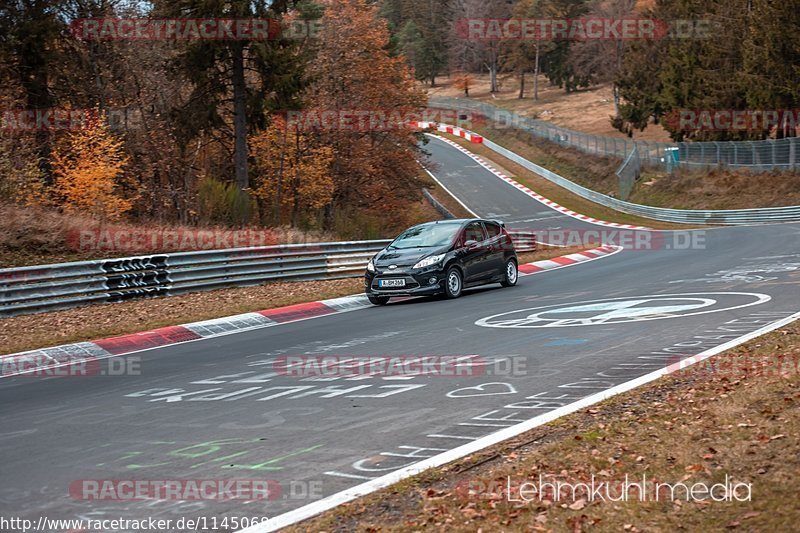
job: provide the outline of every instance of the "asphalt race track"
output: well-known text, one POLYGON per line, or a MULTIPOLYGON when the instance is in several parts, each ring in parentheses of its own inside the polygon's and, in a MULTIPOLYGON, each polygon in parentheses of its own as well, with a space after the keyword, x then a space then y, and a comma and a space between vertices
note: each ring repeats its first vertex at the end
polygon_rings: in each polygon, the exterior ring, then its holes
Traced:
MULTIPOLYGON (((32 518, 127 518, 205 516, 275 516, 597 392, 619 384, 758 329, 800 310, 800 224, 715 229, 694 233, 645 232, 646 249, 631 249, 591 262, 521 278, 518 287, 506 289, 496 286, 469 291, 460 300, 411 300, 133 354, 141 375, 50 378, 17 377, 0 380, 2 423, 0 427, 0 514, 32 518), (81 480, 131 479, 148 480, 274 479, 283 490, 275 500, 266 502, 158 501, 87 501, 70 495, 70 485, 81 480), (400 376, 302 377, 279 369, 284 356, 369 356, 432 355, 461 357, 464 376, 400 376)), ((558 213, 511 187, 450 146, 434 139, 428 146, 434 175, 480 216, 503 219, 511 227, 541 230, 614 231, 558 213)))

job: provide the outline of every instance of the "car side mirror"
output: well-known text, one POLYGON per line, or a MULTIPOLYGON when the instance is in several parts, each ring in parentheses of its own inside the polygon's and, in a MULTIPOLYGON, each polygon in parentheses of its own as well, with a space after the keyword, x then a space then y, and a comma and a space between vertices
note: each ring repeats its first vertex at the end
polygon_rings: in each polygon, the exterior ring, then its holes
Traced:
POLYGON ((474 240, 467 240, 465 243, 465 248, 469 250, 471 250, 477 247, 478 246, 478 242, 474 240))

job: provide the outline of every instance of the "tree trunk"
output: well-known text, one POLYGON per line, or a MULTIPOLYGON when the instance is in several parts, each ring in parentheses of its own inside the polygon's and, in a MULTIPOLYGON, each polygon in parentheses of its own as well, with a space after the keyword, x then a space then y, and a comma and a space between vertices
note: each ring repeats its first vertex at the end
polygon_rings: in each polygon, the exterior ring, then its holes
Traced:
POLYGON ((298 182, 297 178, 293 185, 293 197, 292 216, 292 220, 291 225, 296 228, 299 227, 300 203, 298 182))
POLYGON ((520 99, 524 99, 525 85, 525 72, 523 69, 520 74, 520 88, 518 98, 520 99))
POLYGON ((615 118, 620 118, 620 93, 619 88, 615 83, 612 88, 613 98, 614 110, 614 114, 615 118))
POLYGON ((280 161, 276 184, 276 191, 273 215, 274 224, 280 225, 281 221, 282 189, 284 170, 285 157, 288 140, 288 126, 284 128, 284 133, 280 156, 280 161))
MULTIPOLYGON (((27 72, 22 77, 22 84, 25 92, 28 109, 49 109, 54 104, 49 91, 48 65, 40 65, 36 67, 26 67, 27 72)), ((35 135, 38 159, 38 167, 47 185, 52 185, 53 181, 51 162, 51 133, 45 129, 37 129, 35 135)))
POLYGON ((497 72, 498 68, 498 63, 497 50, 492 46, 491 51, 489 68, 491 85, 490 90, 491 94, 498 92, 497 72))
POLYGON ((537 41, 536 48, 535 56, 534 75, 534 93, 533 98, 535 101, 538 100, 538 83, 540 64, 539 66, 540 60, 540 46, 537 41))
POLYGON ((244 72, 244 47, 242 43, 234 43, 231 48, 233 59, 232 83, 233 87, 234 115, 234 163, 236 184, 240 191, 249 188, 246 106, 246 88, 244 72))

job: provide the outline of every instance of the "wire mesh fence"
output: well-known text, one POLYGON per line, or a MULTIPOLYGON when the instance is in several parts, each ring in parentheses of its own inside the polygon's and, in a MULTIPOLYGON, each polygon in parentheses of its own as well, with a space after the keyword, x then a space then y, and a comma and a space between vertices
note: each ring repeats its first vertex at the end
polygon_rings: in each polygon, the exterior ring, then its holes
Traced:
POLYGON ((641 163, 637 147, 634 146, 631 152, 616 172, 619 179, 619 198, 623 200, 627 200, 631 193, 637 180, 639 179, 641 171, 641 163))
POLYGON ((495 127, 523 130, 534 136, 593 155, 626 159, 636 147, 640 164, 661 167, 671 171, 679 168, 696 169, 723 168, 738 168, 761 172, 776 170, 800 169, 800 141, 796 137, 773 140, 749 141, 665 143, 599 136, 580 132, 557 126, 541 120, 528 118, 485 102, 457 98, 439 97, 429 97, 429 107, 461 111, 473 121, 481 117, 488 119, 495 127))

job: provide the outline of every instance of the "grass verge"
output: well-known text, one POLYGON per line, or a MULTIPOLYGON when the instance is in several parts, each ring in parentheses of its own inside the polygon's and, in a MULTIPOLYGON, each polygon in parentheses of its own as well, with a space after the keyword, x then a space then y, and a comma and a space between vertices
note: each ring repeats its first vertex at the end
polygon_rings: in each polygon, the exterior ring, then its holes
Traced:
MULTIPOLYGON (((456 531, 721 531, 728 530, 767 531, 796 531, 800 510, 796 503, 797 473, 800 469, 800 322, 795 322, 767 335, 580 412, 565 417, 465 459, 425 473, 324 514, 287 531, 403 531, 429 529, 456 531), (664 483, 709 486, 729 480, 750 485, 750 500, 723 502, 684 497, 685 491, 679 488, 675 499, 664 493, 658 502, 652 495, 640 502, 635 488, 629 501, 612 501, 564 492, 557 500, 551 491, 541 498, 529 495, 531 501, 518 502, 520 484, 545 482, 588 483, 592 475, 618 489, 610 497, 620 495, 619 485, 627 474, 634 483, 643 477, 664 483)), ((744 500, 748 492, 740 486, 735 493, 744 500)))
MULTIPOLYGON (((0 269, 45 264, 195 251, 243 247, 386 238, 396 234, 411 225, 443 218, 423 197, 409 202, 388 223, 383 217, 354 212, 342 212, 334 223, 336 231, 303 230, 289 227, 264 227, 255 225, 240 229, 220 227, 201 227, 147 223, 104 223, 81 215, 59 213, 55 210, 41 207, 21 207, 0 202, 0 269)), ((426 175, 426 184, 433 181, 426 175)))

